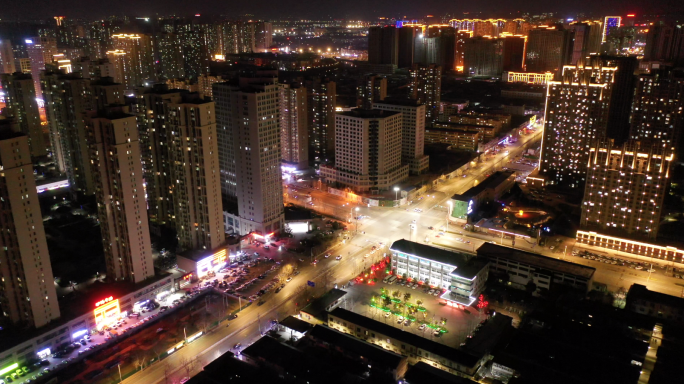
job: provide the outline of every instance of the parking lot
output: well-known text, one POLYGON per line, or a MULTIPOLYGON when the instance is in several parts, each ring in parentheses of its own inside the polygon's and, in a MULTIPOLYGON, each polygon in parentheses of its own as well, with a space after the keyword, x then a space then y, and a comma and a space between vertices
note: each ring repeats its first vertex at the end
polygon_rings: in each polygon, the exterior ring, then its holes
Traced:
MULTIPOLYGON (((348 293, 342 306, 363 315, 392 325, 405 331, 411 332, 452 347, 458 347, 463 345, 468 337, 474 335, 479 326, 487 317, 484 313, 480 314, 477 309, 470 307, 464 310, 441 304, 446 302, 435 295, 435 291, 430 295, 431 288, 411 284, 410 286, 404 281, 399 280, 393 284, 383 283, 385 275, 381 273, 376 283, 356 283, 343 289, 348 293), (382 301, 383 289, 391 297, 412 305, 418 305, 426 310, 420 311, 411 316, 416 321, 407 321, 408 315, 405 311, 406 307, 400 308, 391 306, 392 311, 388 312, 370 305, 372 300, 378 303, 382 301), (438 332, 427 324, 443 327, 447 332, 438 332), (406 294, 410 295, 406 301, 406 294)), ((442 291, 438 291, 437 295, 441 295, 442 291)))
MULTIPOLYGON (((662 265, 658 263, 650 263, 643 261, 639 261, 591 252, 583 250, 573 250, 572 255, 576 257, 580 257, 584 259, 602 263, 625 267, 626 268, 652 273, 658 273, 665 274, 668 269, 667 265, 662 265)), ((672 274, 675 278, 684 279, 684 269, 670 268, 672 274)))

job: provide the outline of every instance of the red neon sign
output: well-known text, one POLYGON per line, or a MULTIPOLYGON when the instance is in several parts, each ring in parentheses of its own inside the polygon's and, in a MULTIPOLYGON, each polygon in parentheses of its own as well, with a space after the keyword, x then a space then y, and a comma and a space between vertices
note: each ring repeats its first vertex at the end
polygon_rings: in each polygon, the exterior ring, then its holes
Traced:
POLYGON ((184 280, 191 280, 192 278, 192 273, 189 273, 185 275, 181 278, 184 280))
POLYGON ((95 307, 99 307, 113 300, 113 296, 110 296, 95 303, 95 307))

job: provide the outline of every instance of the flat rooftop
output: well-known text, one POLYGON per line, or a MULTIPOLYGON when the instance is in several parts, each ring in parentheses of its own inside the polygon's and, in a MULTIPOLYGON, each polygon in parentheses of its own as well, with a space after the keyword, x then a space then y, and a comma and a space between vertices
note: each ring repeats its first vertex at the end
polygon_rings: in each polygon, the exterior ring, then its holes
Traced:
POLYGON ((394 368, 398 367, 404 358, 400 355, 377 346, 358 339, 354 337, 330 328, 325 325, 316 325, 312 330, 307 333, 307 337, 319 340, 356 355, 369 359, 374 364, 383 364, 385 367, 394 368))
POLYGON ((327 321, 327 314, 326 308, 347 294, 347 292, 339 289, 332 289, 326 293, 322 296, 316 299, 300 310, 309 314, 315 318, 323 321, 327 321))
POLYGON ((368 109, 356 108, 349 111, 337 112, 337 115, 339 115, 357 118, 375 119, 380 118, 384 118, 396 115, 402 112, 381 110, 377 109, 368 109))
POLYGON ((482 356, 476 356, 462 350, 450 347, 445 345, 399 329, 392 326, 369 318, 342 308, 337 308, 329 314, 349 322, 377 332, 426 351, 458 363, 469 368, 475 367, 482 356))
POLYGON ((632 284, 628 292, 627 297, 628 301, 637 300, 643 300, 669 306, 671 307, 684 309, 684 298, 682 298, 662 293, 649 290, 648 288, 640 284, 632 284))
POLYGON ((289 316, 278 323, 290 329, 291 329, 300 333, 305 333, 309 331, 313 328, 313 325, 296 317, 292 316, 289 316))
POLYGON ((514 175, 514 171, 497 171, 489 176, 489 177, 477 185, 469 189, 461 195, 456 194, 451 198, 457 200, 462 199, 469 199, 479 194, 485 190, 491 188, 495 188, 506 180, 513 175, 514 175))
POLYGON ((455 266, 457 268, 452 272, 461 277, 472 279, 485 267, 488 261, 480 259, 468 254, 453 251, 403 239, 395 241, 391 246, 390 250, 408 254, 455 266))
POLYGON ((405 376, 403 381, 407 384, 473 384, 477 382, 458 376, 452 374, 421 361, 409 368, 405 376))
POLYGON ((488 258, 496 257, 509 259, 544 269, 570 274, 588 279, 592 278, 596 270, 595 268, 561 260, 555 259, 537 254, 486 242, 476 250, 478 255, 488 258))

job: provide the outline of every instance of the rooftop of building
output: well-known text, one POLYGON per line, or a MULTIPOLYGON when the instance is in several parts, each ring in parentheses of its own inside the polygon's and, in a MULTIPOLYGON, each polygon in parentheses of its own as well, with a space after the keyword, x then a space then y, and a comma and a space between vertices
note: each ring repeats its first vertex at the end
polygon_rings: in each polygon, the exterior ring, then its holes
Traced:
POLYGON ((475 367, 481 358, 473 355, 463 350, 450 347, 422 337, 412 333, 406 332, 392 326, 369 318, 342 308, 336 308, 329 314, 349 322, 377 332, 394 339, 416 347, 425 351, 461 364, 467 367, 475 367))
POLYGON ((106 283, 98 280, 84 288, 77 288, 72 292, 59 298, 58 300, 61 317, 40 328, 26 329, 17 330, 12 327, 7 327, 0 331, 0 351, 6 350, 33 338, 48 333, 53 330, 63 326, 77 317, 87 314, 92 314, 95 303, 107 297, 119 298, 146 287, 154 284, 172 275, 171 273, 162 273, 141 282, 135 283, 124 281, 106 283))
POLYGON ((4 140, 13 139, 19 137, 26 136, 21 132, 15 132, 12 128, 15 123, 13 119, 0 119, 0 140, 4 140))
POLYGON ((377 346, 358 339, 353 336, 332 329, 325 325, 316 325, 312 330, 307 333, 307 337, 322 341, 341 349, 348 353, 357 355, 369 360, 374 364, 380 364, 390 368, 396 368, 404 358, 400 355, 377 346))
POLYGON ((377 109, 368 109, 356 108, 349 111, 337 112, 337 115, 339 115, 357 118, 372 119, 384 118, 393 116, 399 114, 400 112, 393 111, 389 111, 377 109))
POLYGON ((486 260, 480 259, 468 254, 457 252, 428 245, 403 239, 395 241, 391 246, 390 250, 404 253, 432 260, 438 262, 457 267, 452 273, 464 278, 471 279, 475 277, 487 264, 486 260))
POLYGON ((426 131, 428 128, 429 130, 442 128, 443 129, 466 129, 470 127, 477 128, 489 128, 493 127, 489 125, 477 124, 459 123, 453 122, 435 122, 431 128, 426 127, 426 131))
POLYGON ((475 135, 481 132, 475 128, 480 127, 490 127, 488 126, 480 126, 465 124, 461 124, 447 123, 445 124, 449 124, 449 127, 430 127, 425 129, 426 132, 432 132, 434 131, 439 132, 462 133, 472 134, 475 135))
POLYGON ((497 257, 509 259, 544 269, 570 274, 588 279, 592 278, 596 270, 595 268, 552 258, 529 252, 513 248, 485 242, 476 251, 479 256, 490 257, 497 257))
POLYGON ((313 328, 312 324, 293 316, 289 316, 279 322, 279 324, 287 328, 291 329, 300 333, 305 333, 309 331, 313 328))
POLYGON ((509 178, 514 175, 514 171, 497 171, 489 176, 489 177, 477 185, 467 190, 467 191, 460 195, 457 194, 452 197, 452 199, 459 200, 467 199, 468 200, 473 197, 478 195, 485 190, 491 188, 495 188, 509 178))
POLYGON ((339 289, 332 289, 324 294, 324 295, 314 300, 304 307, 301 311, 306 313, 322 321, 327 321, 327 312, 326 308, 347 294, 347 292, 339 289))
POLYGON ((189 380, 186 384, 216 384, 229 382, 239 384, 264 383, 279 383, 284 381, 279 378, 277 374, 269 370, 264 370, 259 367, 244 361, 235 358, 233 352, 226 352, 218 358, 206 365, 200 373, 189 380))
POLYGON ((639 284, 633 284, 629 289, 627 296, 627 300, 630 302, 634 300, 642 300, 648 302, 657 303, 671 307, 684 309, 684 298, 683 298, 649 290, 646 286, 639 284))
POLYGON ((405 375, 403 382, 406 384, 473 384, 476 382, 463 377, 457 376, 421 361, 409 368, 405 375))
POLYGON ((376 104, 384 104, 400 106, 415 107, 422 105, 418 100, 406 98, 397 98, 389 97, 379 102, 373 103, 376 104))
POLYGON ((212 250, 202 249, 193 250, 189 250, 182 252, 178 253, 177 256, 196 261, 197 262, 202 260, 213 255, 231 245, 237 244, 239 242, 239 238, 232 236, 230 236, 219 246, 212 250))

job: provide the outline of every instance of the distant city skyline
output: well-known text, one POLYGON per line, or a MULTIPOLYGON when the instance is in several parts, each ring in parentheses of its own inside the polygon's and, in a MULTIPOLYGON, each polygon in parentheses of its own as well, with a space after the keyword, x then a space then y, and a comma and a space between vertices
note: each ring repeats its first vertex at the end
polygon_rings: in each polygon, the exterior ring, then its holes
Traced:
MULTIPOLYGON (((612 14, 623 14, 632 13, 640 15, 644 12, 643 3, 632 0, 623 2, 592 2, 585 0, 564 4, 549 4, 541 0, 529 1, 522 4, 508 2, 468 5, 459 5, 443 0, 432 0, 420 2, 394 2, 387 0, 365 2, 356 0, 336 3, 332 1, 314 2, 283 1, 267 0, 258 4, 248 3, 231 4, 212 1, 202 1, 186 2, 177 0, 167 1, 154 0, 141 3, 116 2, 94 3, 81 0, 70 0, 57 3, 41 0, 7 1, 0 10, 0 21, 22 21, 48 19, 59 15, 68 18, 80 18, 95 19, 113 16, 147 17, 160 16, 191 16, 197 14, 214 17, 224 16, 233 17, 248 15, 263 19, 311 18, 322 19, 358 19, 371 20, 379 17, 400 18, 405 16, 409 18, 422 18, 428 15, 441 16, 445 14, 462 15, 465 11, 471 14, 482 13, 486 16, 513 17, 525 14, 553 13, 561 18, 570 18, 581 13, 594 16, 612 14)), ((660 12, 670 17, 684 11, 684 6, 672 1, 658 0, 649 3, 649 14, 656 15, 660 12)))

